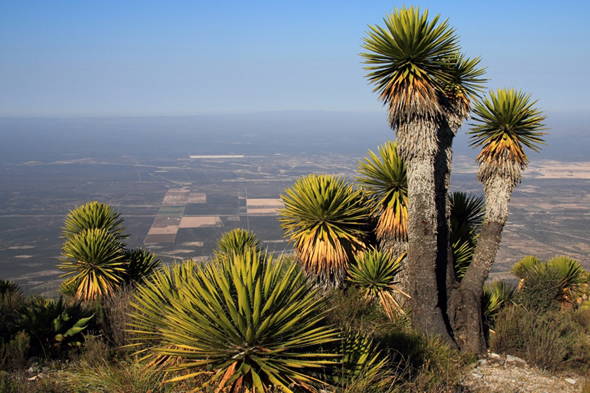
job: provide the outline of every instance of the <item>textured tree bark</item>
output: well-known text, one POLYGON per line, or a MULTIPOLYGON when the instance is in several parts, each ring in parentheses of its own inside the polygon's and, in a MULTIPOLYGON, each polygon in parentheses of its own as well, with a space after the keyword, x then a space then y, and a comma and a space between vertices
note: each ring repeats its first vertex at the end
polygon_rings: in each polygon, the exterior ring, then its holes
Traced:
POLYGON ((408 270, 411 287, 412 320, 415 328, 424 334, 439 336, 453 346, 454 342, 448 331, 440 301, 441 296, 439 285, 440 281, 438 275, 438 217, 435 193, 436 189, 435 184, 434 157, 414 157, 408 161, 408 198, 409 202, 408 211, 409 220, 408 225, 408 270))
MULTIPOLYGON (((380 240, 380 245, 381 249, 390 253, 395 258, 397 258, 403 254, 407 253, 408 247, 407 241, 402 241, 389 238, 380 240)), ((408 259, 406 258, 402 263, 402 269, 396 277, 398 281, 396 284, 403 292, 410 293, 410 282, 408 266, 408 259)), ((401 294, 394 294, 395 299, 406 312, 411 300, 401 294)))
POLYGON ((497 176, 490 179, 484 184, 484 190, 486 201, 486 212, 473 257, 473 261, 467 270, 457 290, 453 292, 449 304, 449 315, 453 328, 455 338, 459 346, 463 351, 473 353, 481 353, 486 350, 486 345, 483 324, 481 299, 483 294, 483 286, 494 262, 500 245, 502 232, 508 216, 508 206, 514 185, 513 180, 497 176))
POLYGON ((438 216, 438 230, 437 234, 438 244, 437 273, 439 289, 439 303, 443 311, 448 330, 452 331, 451 325, 447 315, 447 308, 448 300, 452 290, 455 286, 456 282, 450 239, 450 217, 451 213, 449 197, 449 190, 451 177, 452 155, 452 142, 459 125, 453 128, 447 124, 443 124, 438 131, 439 142, 441 147, 436 157, 435 164, 436 201, 438 216))

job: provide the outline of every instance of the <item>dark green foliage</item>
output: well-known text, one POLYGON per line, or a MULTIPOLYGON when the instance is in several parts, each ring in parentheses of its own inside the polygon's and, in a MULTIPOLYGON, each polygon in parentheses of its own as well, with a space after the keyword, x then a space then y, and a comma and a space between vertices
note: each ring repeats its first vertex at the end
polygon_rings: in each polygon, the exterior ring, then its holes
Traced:
POLYGON ((493 328, 496 315, 504 308, 509 305, 512 304, 516 288, 509 282, 500 280, 484 286, 484 293, 482 303, 482 307, 486 324, 489 328, 493 328))
POLYGON ((554 311, 543 313, 535 311, 530 311, 518 306, 512 306, 504 309, 496 317, 495 333, 491 340, 491 349, 497 352, 516 355, 541 368, 552 370, 569 367, 580 371, 590 366, 590 343, 587 338, 590 331, 588 325, 584 326, 583 319, 578 316, 578 312, 568 311, 554 311))
POLYGON ((31 353, 38 356, 49 357, 59 357, 69 350, 80 347, 83 341, 83 333, 87 328, 89 323, 93 317, 92 313, 88 311, 79 303, 66 303, 63 298, 55 300, 38 297, 33 297, 24 308, 21 323, 21 327, 31 336, 31 353))
POLYGON ((124 250, 124 266, 125 270, 124 275, 125 282, 128 284, 140 284, 146 280, 149 276, 160 268, 162 262, 156 255, 147 250, 140 248, 128 249, 124 250))
POLYGON ((338 392, 379 392, 384 391, 387 386, 392 383, 393 377, 390 371, 388 360, 367 335, 361 333, 348 331, 343 334, 336 351, 340 354, 341 361, 327 368, 320 378, 325 381, 336 387, 338 392))
POLYGON ((562 293, 561 282, 559 278, 555 276, 553 271, 545 266, 542 266, 527 273, 524 277, 524 284, 516 294, 514 299, 515 303, 522 305, 525 309, 538 312, 542 312, 559 309, 560 305, 559 299, 562 293))
POLYGON ((30 336, 26 333, 22 331, 17 333, 12 337, 6 341, 0 338, 0 370, 8 370, 21 368, 25 366, 29 350, 30 336))
POLYGON ((452 249, 456 277, 460 280, 471 263, 477 240, 477 235, 481 226, 484 217, 485 205, 483 197, 462 192, 452 192, 449 196, 451 214, 450 219, 450 241, 452 249))
POLYGON ((25 299, 19 286, 13 282, 4 280, 0 280, 0 314, 1 318, 0 327, 0 340, 5 342, 10 341, 12 337, 20 328, 20 317, 25 299))

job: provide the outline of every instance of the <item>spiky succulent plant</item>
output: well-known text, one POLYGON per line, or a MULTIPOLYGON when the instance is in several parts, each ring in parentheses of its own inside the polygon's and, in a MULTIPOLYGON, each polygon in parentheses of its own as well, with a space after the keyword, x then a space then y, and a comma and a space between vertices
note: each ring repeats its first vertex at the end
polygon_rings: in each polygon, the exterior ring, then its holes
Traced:
POLYGON ((170 381, 198 378, 206 382, 198 388, 232 392, 242 391, 267 392, 275 388, 291 393, 295 387, 304 387, 319 383, 314 374, 335 361, 335 355, 323 352, 321 347, 337 340, 338 332, 324 324, 324 310, 318 296, 296 264, 283 265, 281 261, 253 250, 246 250, 245 254, 233 254, 197 269, 177 286, 167 284, 170 280, 158 272, 147 286, 140 288, 133 303, 132 330, 136 342, 141 345, 144 340, 151 345, 145 345, 147 355, 168 356, 174 359, 167 368, 173 375, 170 381), (162 284, 164 293, 159 290, 162 284))
POLYGON ((86 229, 74 235, 65 242, 62 251, 63 256, 59 268, 65 272, 62 276, 66 278, 65 287, 75 288, 75 296, 82 300, 92 300, 98 297, 111 294, 124 282, 123 277, 125 270, 125 264, 123 251, 118 236, 105 229, 86 229))
POLYGON ((368 232, 367 225, 370 215, 370 208, 361 191, 354 188, 341 178, 331 175, 309 175, 297 180, 293 186, 287 189, 281 197, 286 207, 280 211, 280 221, 287 237, 291 240, 306 271, 327 282, 338 282, 343 278, 348 264, 355 253, 364 248, 368 232))
POLYGON ((404 312, 395 295, 400 294, 404 296, 409 297, 397 284, 399 283, 397 277, 402 268, 401 262, 405 258, 405 254, 397 258, 395 258, 387 252, 375 249, 370 249, 357 255, 354 262, 351 266, 348 273, 348 282, 352 285, 359 288, 368 300, 378 300, 386 314, 391 318, 394 318, 396 314, 403 314, 404 312))
POLYGON ((118 212, 113 209, 110 205, 96 201, 92 201, 77 207, 69 212, 65 220, 63 230, 63 234, 66 239, 70 238, 84 230, 93 229, 104 229, 112 234, 120 240, 128 236, 124 234, 123 219, 118 212))
POLYGON ((391 124, 395 128, 402 122, 407 121, 416 116, 434 117, 442 113, 440 97, 446 85, 452 81, 453 75, 444 59, 454 55, 459 49, 457 36, 446 20, 440 20, 439 16, 429 19, 428 11, 421 12, 418 8, 411 7, 396 10, 384 18, 384 26, 369 26, 370 30, 364 39, 363 48, 367 51, 361 54, 364 58, 368 73, 367 77, 383 102, 388 105, 391 124))
POLYGON ((378 147, 378 153, 369 150, 368 156, 359 163, 358 170, 360 175, 357 179, 364 188, 374 205, 372 214, 377 218, 376 234, 379 239, 393 239, 397 241, 407 241, 407 229, 408 213, 407 209, 408 195, 406 169, 405 162, 399 155, 397 149, 397 143, 389 141, 378 147))
POLYGON ((484 286, 483 299, 483 308, 484 316, 488 324, 489 325, 493 325, 493 319, 500 310, 511 302, 516 289, 514 285, 502 280, 500 280, 484 286))
POLYGON ((471 137, 471 146, 480 146, 482 150, 477 157, 480 166, 479 177, 484 184, 491 178, 495 176, 505 179, 513 186, 519 182, 523 171, 528 164, 528 159, 524 149, 525 147, 537 152, 543 142, 543 133, 545 116, 536 106, 537 102, 532 100, 530 95, 513 89, 499 89, 490 92, 488 96, 475 104, 473 110, 472 129, 468 132, 471 137))
POLYGON ((215 252, 217 256, 226 256, 233 253, 242 254, 248 249, 261 250, 260 243, 254 232, 240 228, 236 228, 223 234, 218 241, 215 252))
POLYGON ((141 248, 137 248, 135 249, 125 249, 124 252, 125 269, 124 278, 127 283, 139 284, 143 282, 152 274, 159 269, 162 263, 160 259, 156 255, 149 251, 141 248))
POLYGON ((455 272, 457 278, 461 279, 465 273, 472 260, 479 230, 483 221, 485 209, 485 205, 483 197, 462 192, 454 192, 449 195, 450 208, 451 212, 450 219, 450 237, 451 249, 453 253, 455 272))

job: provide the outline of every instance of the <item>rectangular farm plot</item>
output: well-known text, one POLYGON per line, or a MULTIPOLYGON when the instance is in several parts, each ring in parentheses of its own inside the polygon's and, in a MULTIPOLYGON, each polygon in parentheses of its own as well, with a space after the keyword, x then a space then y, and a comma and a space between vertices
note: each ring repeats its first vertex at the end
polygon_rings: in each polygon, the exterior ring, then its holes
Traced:
POLYGON ((218 215, 222 214, 233 215, 238 215, 240 211, 240 200, 236 194, 210 194, 212 193, 206 195, 206 203, 191 203, 187 204, 185 214, 191 216, 204 215, 218 215))
POLYGON ((206 193, 196 192, 191 192, 188 197, 187 202, 187 203, 202 204, 206 203, 207 201, 207 195, 206 193))
POLYGON ((192 228, 211 227, 215 227, 223 225, 221 219, 219 216, 184 216, 180 221, 180 228, 192 228))
POLYGON ((249 198, 246 200, 247 214, 252 215, 277 215, 280 209, 282 209, 284 206, 283 202, 277 198, 249 198))
POLYGON ((158 212, 159 217, 160 216, 176 216, 180 217, 184 215, 185 207, 186 206, 161 206, 158 212))
POLYGON ((189 199, 190 190, 186 188, 178 188, 176 189, 169 189, 165 195, 162 204, 165 205, 181 205, 187 203, 188 197, 189 199))
POLYGON ((169 243, 174 244, 175 242, 176 237, 176 233, 173 234, 148 234, 144 240, 144 244, 169 243))

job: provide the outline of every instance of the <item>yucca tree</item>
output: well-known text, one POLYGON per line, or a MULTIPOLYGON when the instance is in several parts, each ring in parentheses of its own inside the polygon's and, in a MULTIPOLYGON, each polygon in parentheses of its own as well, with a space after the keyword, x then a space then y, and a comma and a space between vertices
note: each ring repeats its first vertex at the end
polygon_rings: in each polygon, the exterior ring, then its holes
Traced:
POLYGON ((142 304, 156 305, 159 294, 152 295, 148 289, 139 292, 134 303, 135 337, 140 340, 144 337, 152 343, 155 336, 161 342, 147 350, 159 355, 169 356, 175 359, 167 368, 171 375, 170 382, 198 378, 205 383, 194 391, 210 389, 219 392, 267 392, 277 389, 291 393, 295 387, 309 387, 321 383, 313 375, 323 368, 336 362, 336 355, 322 352, 321 347, 336 341, 339 333, 324 324, 325 310, 316 290, 311 287, 296 263, 284 267, 281 261, 253 250, 246 250, 245 254, 232 254, 199 269, 178 287, 176 295, 163 298, 159 306, 144 308, 142 304), (154 330, 145 324, 146 320, 159 321, 154 330))
POLYGON ((460 294, 454 301, 456 306, 469 311, 464 313, 459 336, 464 347, 473 352, 479 352, 485 349, 481 325, 481 299, 484 283, 495 260, 500 243, 502 231, 508 216, 508 206, 512 192, 521 179, 522 173, 528 163, 525 147, 537 152, 543 140, 543 122, 545 118, 529 95, 512 89, 501 89, 492 92, 485 98, 475 104, 472 128, 469 132, 472 145, 481 147, 481 151, 477 157, 479 164, 478 176, 484 187, 486 211, 471 265, 467 270, 461 283, 460 294))
POLYGON ((113 209, 110 205, 96 201, 91 201, 77 207, 69 212, 65 220, 63 231, 64 238, 68 239, 81 232, 88 229, 104 229, 112 234, 120 240, 128 236, 124 234, 123 219, 117 211, 113 209))
POLYGON ((348 264, 357 252, 364 249, 368 232, 367 228, 370 215, 370 208, 361 191, 346 183, 342 178, 331 175, 309 175, 297 180, 293 186, 285 190, 281 197, 285 206, 280 212, 280 223, 286 235, 294 245, 300 260, 305 270, 325 282, 340 283, 344 277, 348 264))
POLYGON ((381 244, 392 251, 396 244, 402 244, 400 250, 405 251, 403 244, 407 243, 408 203, 408 192, 406 168, 405 162, 398 153, 397 143, 389 141, 378 147, 378 153, 369 150, 368 156, 359 163, 357 171, 360 175, 356 179, 364 188, 365 192, 373 203, 373 209, 372 214, 376 217, 377 221, 375 232, 381 244))
POLYGON ((227 256, 233 253, 242 254, 248 249, 261 250, 260 242, 254 233, 254 232, 240 228, 236 228, 223 234, 218 241, 215 252, 217 256, 227 256))
POLYGON ((446 20, 441 20, 439 16, 430 19, 427 11, 422 12, 416 8, 401 8, 384 18, 384 26, 370 26, 370 30, 364 40, 364 56, 369 81, 375 85, 375 90, 388 109, 390 125, 395 129, 400 153, 406 161, 408 177, 408 256, 412 286, 413 323, 421 332, 438 334, 451 342, 443 314, 445 305, 446 288, 439 288, 440 278, 438 272, 446 270, 448 243, 448 215, 446 200, 447 177, 450 157, 450 145, 453 133, 446 132, 450 103, 465 102, 462 98, 467 96, 475 79, 479 79, 478 73, 465 72, 477 67, 477 61, 464 61, 459 57, 460 49, 457 36, 446 20), (441 230, 443 238, 439 239, 441 230))
POLYGON ((370 249, 357 255, 349 270, 347 279, 350 285, 354 286, 360 289, 366 299, 370 301, 377 300, 381 305, 384 311, 389 318, 393 319, 400 314, 404 314, 404 311, 400 303, 396 298, 398 294, 409 299, 409 296, 400 285, 398 276, 402 268, 402 262, 406 254, 396 257, 389 253, 375 249, 370 249))
POLYGON ((124 267, 125 271, 123 275, 126 283, 135 285, 140 284, 146 280, 146 279, 160 268, 162 262, 156 255, 149 251, 141 248, 134 249, 124 249, 124 267))
POLYGON ((63 258, 58 268, 66 272, 62 276, 66 278, 65 286, 75 288, 75 297, 85 301, 97 299, 102 296, 112 294, 124 281, 125 265, 124 254, 118 236, 105 229, 86 229, 74 235, 65 242, 62 251, 63 258))
POLYGON ((452 147, 454 138, 464 121, 469 117, 472 101, 478 97, 486 81, 483 77, 485 69, 480 66, 480 58, 468 58, 457 52, 443 59, 452 77, 444 83, 445 100, 444 111, 444 119, 438 133, 440 148, 440 153, 435 158, 436 200, 438 218, 439 266, 446 266, 446 294, 448 298, 451 294, 452 288, 456 287, 456 280, 462 278, 463 269, 457 269, 458 266, 464 266, 470 259, 473 249, 472 245, 464 240, 458 243, 453 237, 451 224, 452 206, 453 201, 448 198, 453 196, 449 193, 453 153, 452 147))

